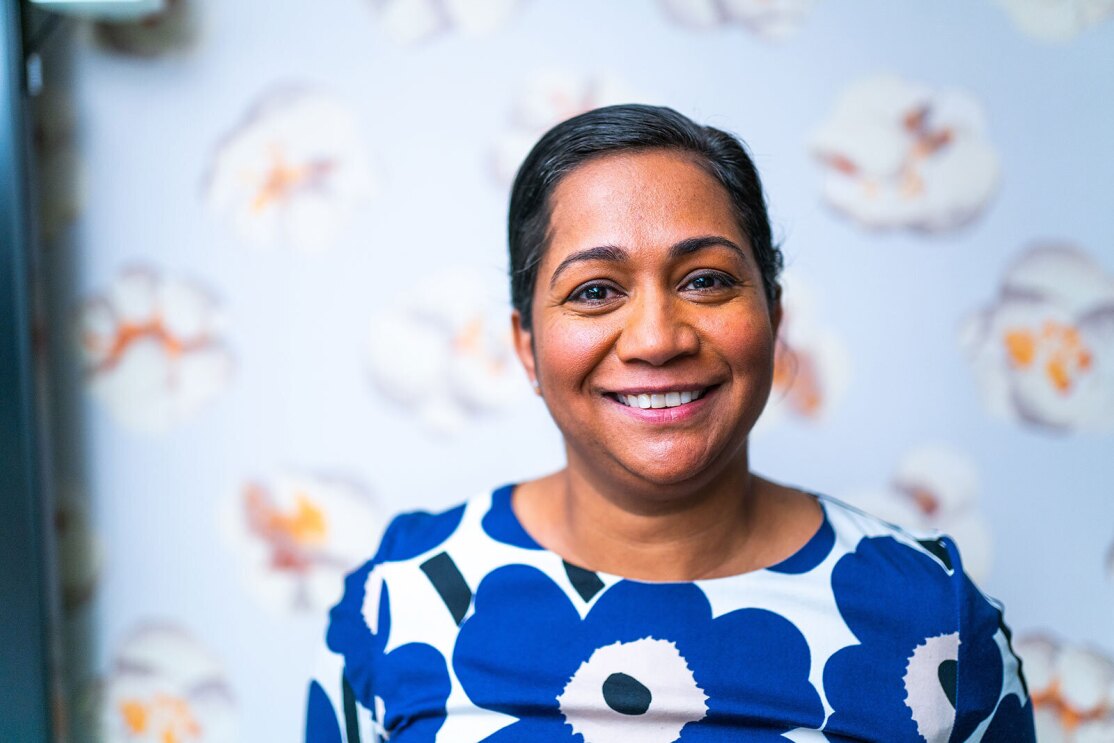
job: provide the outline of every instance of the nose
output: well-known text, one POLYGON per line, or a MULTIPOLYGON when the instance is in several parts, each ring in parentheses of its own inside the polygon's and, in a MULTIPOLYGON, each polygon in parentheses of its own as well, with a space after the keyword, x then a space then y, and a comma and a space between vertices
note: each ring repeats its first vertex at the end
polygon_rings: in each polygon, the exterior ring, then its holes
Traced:
POLYGON ((699 338, 697 332, 685 316, 684 308, 679 306, 666 293, 650 292, 634 298, 628 304, 624 321, 616 346, 617 355, 625 362, 643 362, 655 366, 662 366, 677 358, 695 354, 699 348, 699 338))

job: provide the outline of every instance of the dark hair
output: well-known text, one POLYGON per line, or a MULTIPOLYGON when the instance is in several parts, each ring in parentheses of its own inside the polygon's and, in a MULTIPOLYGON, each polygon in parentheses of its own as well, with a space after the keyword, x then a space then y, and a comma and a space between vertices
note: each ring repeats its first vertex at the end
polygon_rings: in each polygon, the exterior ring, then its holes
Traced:
POLYGON ((511 193, 508 221, 512 305, 520 313, 523 327, 531 328, 533 295, 538 269, 549 239, 552 193, 563 177, 592 158, 634 150, 665 149, 688 153, 725 188, 742 231, 748 237, 760 271, 768 301, 771 308, 781 294, 778 279, 784 261, 780 248, 774 244, 763 191, 756 168, 740 139, 716 128, 699 125, 670 108, 635 104, 624 104, 595 109, 566 120, 549 130, 535 145, 518 170, 511 193))

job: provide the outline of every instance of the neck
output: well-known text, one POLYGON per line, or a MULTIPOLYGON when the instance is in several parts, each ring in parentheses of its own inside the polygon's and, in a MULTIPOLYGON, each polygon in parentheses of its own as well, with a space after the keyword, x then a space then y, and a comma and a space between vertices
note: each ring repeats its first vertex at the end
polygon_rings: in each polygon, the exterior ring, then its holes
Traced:
POLYGON ((592 471, 570 450, 568 468, 557 475, 550 496, 552 524, 556 525, 563 554, 586 567, 642 580, 675 581, 724 576, 754 568, 749 562, 756 559, 751 537, 760 505, 758 491, 761 480, 751 475, 745 448, 729 460, 725 466, 698 481, 660 484, 606 477, 592 471))

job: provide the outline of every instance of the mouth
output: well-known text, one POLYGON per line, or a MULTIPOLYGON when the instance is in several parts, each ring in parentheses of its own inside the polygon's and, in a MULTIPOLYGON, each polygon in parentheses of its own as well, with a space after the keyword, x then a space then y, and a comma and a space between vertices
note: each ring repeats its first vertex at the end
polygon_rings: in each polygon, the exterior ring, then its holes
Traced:
POLYGON ((649 392, 609 393, 607 396, 625 406, 633 408, 646 409, 654 409, 673 408, 688 404, 702 397, 710 388, 707 387, 665 392, 649 392))

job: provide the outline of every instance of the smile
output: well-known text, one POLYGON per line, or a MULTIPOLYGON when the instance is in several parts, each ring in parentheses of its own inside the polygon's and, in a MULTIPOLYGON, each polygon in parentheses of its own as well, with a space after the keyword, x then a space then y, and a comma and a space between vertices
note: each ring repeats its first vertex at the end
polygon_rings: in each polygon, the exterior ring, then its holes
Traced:
POLYGON ((617 394, 612 395, 617 401, 629 407, 645 409, 656 408, 671 408, 690 403, 700 397, 706 390, 699 389, 676 392, 660 393, 617 394))

